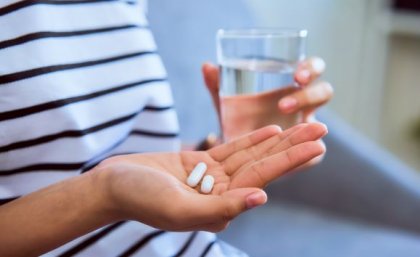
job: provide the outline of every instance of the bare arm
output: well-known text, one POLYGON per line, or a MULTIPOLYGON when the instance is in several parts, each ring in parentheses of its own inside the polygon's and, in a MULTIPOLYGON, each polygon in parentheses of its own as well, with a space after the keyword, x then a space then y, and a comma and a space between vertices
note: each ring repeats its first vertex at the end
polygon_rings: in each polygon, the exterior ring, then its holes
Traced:
POLYGON ((230 220, 248 209, 264 204, 267 196, 261 189, 267 184, 294 168, 322 154, 326 149, 317 141, 327 133, 325 125, 319 124, 305 124, 285 131, 275 126, 268 126, 229 143, 220 145, 207 151, 188 151, 176 153, 161 153, 137 154, 116 156, 106 160, 92 170, 84 174, 50 186, 42 190, 30 194, 0 207, 0 256, 38 256, 89 232, 108 224, 122 220, 136 220, 160 229, 175 231, 203 230, 216 232, 225 228, 230 220), (209 166, 206 172, 215 178, 214 189, 210 195, 200 194, 198 188, 192 188, 185 184, 186 178, 195 165, 202 160, 209 166))
POLYGON ((97 188, 102 184, 96 180, 100 179, 93 173, 88 173, 69 179, 28 195, 4 205, 0 207, 0 225, 1 229, 0 236, 0 256, 37 256, 47 251, 55 248, 71 240, 114 221, 106 212, 105 199, 101 199, 100 188, 97 188))

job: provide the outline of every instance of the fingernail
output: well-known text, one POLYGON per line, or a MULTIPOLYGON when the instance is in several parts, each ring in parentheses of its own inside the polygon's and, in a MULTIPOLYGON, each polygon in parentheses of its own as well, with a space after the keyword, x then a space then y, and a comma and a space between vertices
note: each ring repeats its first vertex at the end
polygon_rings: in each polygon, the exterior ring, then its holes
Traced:
POLYGON ((289 97, 282 99, 280 102, 280 108, 284 111, 290 111, 294 109, 297 105, 297 101, 296 99, 291 97, 289 97))
POLYGON ((247 196, 246 201, 246 207, 249 209, 251 209, 261 205, 265 203, 267 199, 267 197, 265 193, 260 191, 256 192, 255 192, 247 196))
POLYGON ((313 58, 311 61, 311 65, 313 70, 317 73, 319 74, 323 72, 325 69, 326 65, 323 59, 319 58, 313 58))

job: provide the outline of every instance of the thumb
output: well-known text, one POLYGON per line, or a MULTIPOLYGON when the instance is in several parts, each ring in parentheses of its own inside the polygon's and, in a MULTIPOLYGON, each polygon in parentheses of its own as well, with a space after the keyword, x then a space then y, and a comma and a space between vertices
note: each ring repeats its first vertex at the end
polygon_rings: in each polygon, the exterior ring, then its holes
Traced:
POLYGON ((236 189, 230 190, 222 194, 222 197, 225 197, 225 199, 230 199, 231 203, 238 206, 237 211, 238 215, 242 212, 264 204, 267 202, 267 197, 266 192, 258 188, 240 188, 236 189))
POLYGON ((191 214, 195 213, 194 218, 190 217, 190 218, 195 219, 195 223, 199 224, 228 222, 246 210, 265 204, 267 200, 267 196, 265 192, 258 188, 239 188, 225 192, 221 195, 211 195, 195 194, 194 201, 189 205, 194 209, 187 212, 191 214))
POLYGON ((218 112, 219 112, 219 98, 218 94, 219 90, 219 71, 218 67, 210 63, 204 63, 202 67, 202 72, 205 84, 212 98, 214 104, 218 112))

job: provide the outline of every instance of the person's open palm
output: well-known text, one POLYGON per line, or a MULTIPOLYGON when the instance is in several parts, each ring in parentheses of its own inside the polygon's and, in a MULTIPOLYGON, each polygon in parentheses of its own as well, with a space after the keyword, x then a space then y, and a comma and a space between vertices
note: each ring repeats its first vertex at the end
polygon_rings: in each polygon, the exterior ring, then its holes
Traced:
POLYGON ((108 192, 114 203, 113 207, 116 213, 122 214, 121 218, 135 219, 158 228, 180 231, 191 230, 199 230, 218 231, 226 227, 229 221, 247 209, 264 204, 267 199, 266 194, 261 189, 270 182, 296 167, 324 153, 325 148, 318 140, 327 133, 325 126, 318 123, 301 124, 283 132, 276 126, 265 127, 231 142, 220 145, 207 151, 185 151, 177 153, 158 153, 123 155, 112 158, 99 165, 98 170, 110 170, 109 188, 108 192), (190 173, 199 162, 205 162, 208 166, 206 173, 215 177, 214 187, 210 195, 200 193, 199 186, 192 188, 185 183, 190 173))

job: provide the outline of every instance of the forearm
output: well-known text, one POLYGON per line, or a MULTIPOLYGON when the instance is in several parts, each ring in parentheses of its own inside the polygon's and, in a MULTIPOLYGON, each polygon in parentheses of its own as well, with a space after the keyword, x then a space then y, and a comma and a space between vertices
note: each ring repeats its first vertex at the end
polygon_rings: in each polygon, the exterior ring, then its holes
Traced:
POLYGON ((88 173, 81 175, 50 186, 46 188, 23 197, 0 207, 0 256, 36 256, 53 249, 89 232, 114 221, 108 214, 106 207, 106 200, 100 188, 99 176, 88 173))

